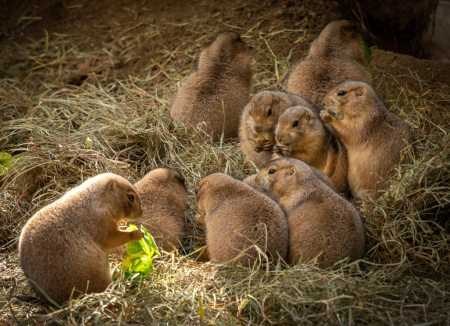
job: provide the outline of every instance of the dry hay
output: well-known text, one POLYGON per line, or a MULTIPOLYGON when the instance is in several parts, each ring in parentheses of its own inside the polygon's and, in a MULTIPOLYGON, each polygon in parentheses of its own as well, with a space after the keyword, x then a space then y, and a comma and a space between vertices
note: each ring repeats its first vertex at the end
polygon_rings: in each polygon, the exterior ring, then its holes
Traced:
MULTIPOLYGON (((180 253, 167 253, 155 261, 155 272, 141 283, 126 281, 118 270, 120 259, 112 259, 115 281, 105 293, 85 295, 59 308, 23 302, 12 296, 32 294, 17 263, 16 242, 22 226, 35 212, 90 176, 107 171, 120 174, 133 182, 156 166, 168 166, 180 171, 186 176, 189 193, 203 176, 218 171, 240 177, 244 177, 243 162, 237 143, 212 144, 205 135, 195 134, 171 122, 168 110, 177 82, 191 70, 204 36, 209 40, 225 25, 213 19, 191 22, 182 29, 170 24, 151 25, 141 33, 120 36, 101 51, 84 53, 67 36, 55 35, 25 47, 11 45, 0 58, 4 63, 15 58, 9 69, 0 71, 0 109, 2 120, 0 138, 0 152, 9 152, 16 158, 15 167, 0 178, 1 275, 0 304, 1 323, 10 324, 68 325, 177 324, 326 324, 346 325, 357 324, 448 324, 450 317, 449 239, 450 191, 450 137, 449 88, 430 91, 422 81, 423 92, 418 94, 402 88, 388 88, 386 81, 396 78, 373 68, 377 90, 390 109, 409 122, 417 140, 414 163, 398 167, 392 185, 378 201, 362 206, 356 203, 365 222, 368 238, 367 252, 364 261, 330 271, 319 270, 309 265, 287 266, 255 266, 251 269, 237 268, 200 263, 195 260, 202 230, 195 221, 193 199, 186 217, 188 236, 180 253), (114 68, 133 59, 143 43, 150 47, 153 55, 138 77, 120 75, 114 68), (192 42, 176 43, 180 33, 192 42)), ((255 52, 255 91, 280 85, 294 61, 293 54, 284 44, 300 44, 304 49, 313 36, 307 25, 288 29, 274 12, 266 13, 270 28, 261 23, 243 27, 238 21, 227 21, 228 28, 239 30, 255 52)))

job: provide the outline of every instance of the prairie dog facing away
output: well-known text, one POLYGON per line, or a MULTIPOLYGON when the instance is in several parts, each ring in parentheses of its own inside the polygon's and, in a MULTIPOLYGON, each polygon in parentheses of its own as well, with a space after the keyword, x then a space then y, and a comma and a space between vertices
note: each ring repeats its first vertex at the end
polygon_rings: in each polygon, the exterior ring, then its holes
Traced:
POLYGON ((375 92, 368 84, 357 81, 345 81, 331 90, 324 101, 325 109, 321 113, 321 119, 331 127, 347 148, 348 154, 348 179, 350 188, 353 194, 361 199, 365 196, 375 196, 376 191, 387 188, 389 184, 388 178, 396 165, 400 163, 402 159, 401 151, 412 144, 413 140, 408 124, 386 108, 375 92))
POLYGON ((312 168, 302 161, 289 158, 282 158, 272 162, 257 175, 256 182, 275 192, 280 198, 280 205, 286 214, 288 220, 290 232, 290 263, 307 262, 316 258, 319 268, 330 268, 335 263, 348 257, 352 261, 362 258, 364 254, 365 238, 364 230, 361 218, 352 204, 318 179, 312 168))
POLYGON ((185 212, 189 207, 187 202, 188 201, 184 177, 177 171, 165 168, 158 168, 148 173, 134 185, 141 199, 141 203, 143 212, 142 217, 133 223, 138 226, 143 225, 153 237, 157 245, 167 252, 181 247, 181 242, 184 237, 184 222, 185 212))
POLYGON ((262 168, 270 162, 273 151, 272 150, 275 143, 275 139, 274 130, 277 123, 278 119, 288 107, 299 105, 311 107, 309 103, 299 96, 281 91, 273 91, 269 90, 257 93, 243 110, 241 117, 239 131, 239 135, 241 142, 242 150, 245 156, 245 160, 253 162, 258 168, 262 168))
POLYGON ((318 107, 322 107, 322 101, 332 87, 338 83, 347 80, 359 80, 368 83, 370 82, 366 67, 365 55, 362 36, 357 31, 353 29, 353 24, 345 20, 331 22, 325 27, 317 38, 313 42, 307 56, 296 65, 290 74, 287 84, 287 91, 301 96, 314 105, 318 107))
POLYGON ((201 53, 198 65, 198 69, 189 76, 179 89, 171 108, 170 113, 173 119, 187 126, 196 126, 203 122, 207 123, 201 127, 207 134, 212 135, 213 141, 219 141, 223 131, 224 139, 238 138, 239 121, 242 110, 249 101, 252 75, 250 50, 237 34, 233 32, 220 33, 214 42, 201 53))
POLYGON ((258 258, 258 252, 255 245, 272 260, 276 261, 279 257, 285 259, 287 254, 288 246, 288 226, 286 218, 280 207, 271 199, 244 183, 224 174, 214 173, 202 179, 195 188, 195 203, 201 213, 196 215, 197 219, 206 226, 206 239, 209 256, 213 262, 234 265, 252 266, 258 258))
POLYGON ((22 230, 19 242, 19 262, 27 278, 31 280, 30 284, 41 299, 46 299, 34 282, 51 298, 57 303, 61 304, 70 298, 74 288, 74 298, 80 293, 89 292, 103 292, 112 281, 110 273, 108 256, 111 249, 121 246, 131 241, 138 241, 145 235, 141 230, 129 231, 118 231, 119 222, 129 220, 135 220, 142 215, 140 198, 132 184, 120 176, 110 173, 104 173, 91 178, 72 190, 56 201, 40 210, 30 218, 22 230))
POLYGON ((348 171, 347 152, 345 147, 337 137, 330 132, 329 127, 324 125, 319 115, 308 108, 303 106, 296 106, 288 109, 280 116, 276 131, 277 144, 274 148, 274 158, 283 157, 288 157, 300 160, 311 166, 323 171, 330 179, 334 189, 339 193, 346 194, 349 188, 347 177, 348 171))

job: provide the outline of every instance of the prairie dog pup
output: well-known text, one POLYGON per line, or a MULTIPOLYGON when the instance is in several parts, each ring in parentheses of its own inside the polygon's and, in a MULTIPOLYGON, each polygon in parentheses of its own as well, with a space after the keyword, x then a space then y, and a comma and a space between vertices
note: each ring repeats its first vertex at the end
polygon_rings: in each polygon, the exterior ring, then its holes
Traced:
POLYGON ((207 134, 212 135, 213 141, 218 141, 224 132, 224 139, 238 138, 239 120, 242 110, 249 101, 252 75, 250 50, 236 33, 232 32, 220 33, 214 42, 200 54, 198 70, 190 75, 182 85, 177 94, 171 108, 170 113, 173 119, 187 126, 196 126, 204 121, 207 125, 202 127, 207 134))
POLYGON ((239 130, 239 136, 242 143, 242 150, 245 155, 245 161, 251 161, 259 168, 263 167, 269 163, 271 159, 273 147, 276 143, 274 132, 278 119, 288 107, 299 105, 311 107, 309 103, 299 96, 280 91, 262 91, 255 95, 242 113, 239 130))
POLYGON ((214 173, 202 179, 195 188, 195 203, 201 213, 196 215, 200 223, 204 223, 206 227, 207 246, 209 255, 212 261, 234 265, 252 266, 258 257, 258 252, 254 245, 256 245, 272 259, 276 261, 280 257, 285 260, 288 248, 288 226, 286 218, 280 207, 272 200, 246 184, 227 175, 219 173, 214 173))
POLYGON ((332 87, 336 84, 345 80, 359 80, 368 83, 370 83, 368 74, 365 67, 366 66, 364 49, 362 36, 353 29, 353 24, 345 20, 330 22, 313 42, 306 58, 299 62, 293 69, 287 83, 287 91, 301 96, 311 103, 318 107, 322 107, 322 101, 332 87))
POLYGON ((153 237, 158 246, 166 251, 170 251, 180 248, 182 240, 185 234, 183 229, 184 223, 185 211, 188 209, 187 196, 184 177, 177 171, 165 168, 158 168, 148 173, 134 185, 140 197, 143 211, 142 217, 137 220, 134 224, 138 226, 143 225, 153 237))
MULTIPOLYGON (((119 222, 127 220, 135 220, 142 215, 140 198, 132 184, 120 176, 110 173, 106 173, 92 177, 51 204, 43 208, 31 217, 22 230, 19 242, 19 262, 27 278, 38 284, 56 303, 60 304, 69 299, 74 288, 74 297, 81 293, 88 292, 103 292, 112 281, 110 273, 108 257, 110 250, 132 241, 140 240, 145 234, 139 230, 126 232, 117 230, 119 222)), ((45 297, 32 281, 31 286, 44 301, 45 297)))
POLYGON ((334 189, 339 193, 346 193, 349 189, 347 177, 348 170, 347 153, 345 146, 324 125, 319 116, 307 107, 301 106, 296 106, 288 109, 280 116, 276 131, 277 144, 274 149, 276 159, 278 156, 294 158, 302 161, 311 166, 323 171, 331 180, 334 189))
POLYGON ((362 199, 364 195, 374 196, 376 191, 387 188, 389 184, 387 179, 395 166, 402 160, 401 151, 413 142, 408 124, 387 109, 371 87, 365 83, 356 81, 345 81, 330 91, 324 101, 325 109, 321 113, 321 119, 331 127, 347 148, 348 154, 348 180, 352 194, 362 199))
POLYGON ((256 182, 275 192, 280 198, 280 205, 287 215, 290 232, 290 254, 289 261, 294 264, 300 261, 307 262, 316 258, 320 268, 329 268, 335 263, 348 257, 352 261, 362 258, 364 254, 365 236, 362 221, 353 205, 318 179, 312 168, 303 162, 298 160, 287 158, 282 158, 272 162, 257 175, 256 182))

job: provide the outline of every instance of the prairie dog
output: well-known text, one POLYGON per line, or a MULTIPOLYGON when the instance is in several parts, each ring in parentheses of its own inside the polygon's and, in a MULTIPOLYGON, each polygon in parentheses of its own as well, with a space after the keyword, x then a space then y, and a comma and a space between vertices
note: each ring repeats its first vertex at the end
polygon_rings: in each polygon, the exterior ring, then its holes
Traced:
POLYGON ((294 67, 289 77, 287 84, 287 91, 301 96, 314 105, 318 107, 322 107, 322 101, 330 89, 336 84, 345 80, 359 80, 368 83, 370 83, 368 74, 366 70, 366 63, 362 36, 353 29, 353 24, 345 20, 331 22, 323 29, 318 38, 314 40, 307 56, 294 67))
POLYGON ((232 32, 220 33, 214 42, 200 54, 198 70, 192 73, 181 86, 173 102, 170 112, 173 119, 187 126, 196 126, 205 122, 202 128, 208 135, 212 135, 213 141, 219 141, 223 132, 225 140, 238 137, 239 121, 242 110, 249 101, 252 75, 250 50, 236 33, 232 32))
POLYGON ((212 262, 234 265, 252 266, 258 257, 258 251, 254 246, 258 246, 260 250, 267 254, 269 258, 275 261, 279 258, 285 259, 288 248, 288 226, 286 218, 279 205, 269 198, 246 184, 227 175, 219 173, 214 173, 202 179, 195 188, 195 204, 202 213, 195 215, 199 222, 205 224, 208 252, 212 262))
POLYGON ((184 223, 185 212, 189 207, 187 201, 187 196, 184 177, 177 171, 165 168, 158 168, 148 173, 134 185, 140 197, 143 211, 142 217, 137 220, 134 224, 138 226, 143 225, 153 237, 157 245, 166 251, 171 251, 180 247, 185 234, 183 229, 184 223))
POLYGON ((331 127, 347 148, 348 154, 348 179, 352 194, 362 199, 364 195, 375 196, 376 191, 387 188, 389 184, 387 179, 395 166, 401 162, 401 151, 413 143, 408 124, 387 109, 371 87, 365 83, 356 81, 345 81, 331 90, 324 101, 325 109, 321 113, 321 119, 331 127))
POLYGON ((335 263, 348 257, 352 261, 362 258, 364 254, 365 236, 362 221, 353 205, 318 179, 312 168, 302 161, 289 158, 282 158, 272 162, 257 175, 256 182, 275 192, 280 198, 280 205, 286 214, 288 220, 290 232, 290 254, 289 259, 290 263, 307 262, 316 258, 319 268, 329 268, 335 263))
MULTIPOLYGON (((140 230, 130 231, 118 231, 118 224, 122 221, 138 219, 142 214, 140 198, 132 184, 120 176, 110 173, 104 173, 91 178, 67 193, 62 197, 51 204, 43 208, 31 217, 22 230, 19 241, 19 262, 27 278, 35 282, 49 296, 57 303, 61 304, 69 299, 74 288, 74 297, 81 293, 100 292, 104 291, 112 281, 110 273, 108 257, 110 250, 132 241, 140 240, 145 234, 140 230)), ((44 301, 45 297, 32 281, 31 286, 44 301)))
POLYGON ((295 106, 286 110, 279 118, 276 133, 277 144, 274 149, 275 154, 273 158, 284 157, 288 157, 300 160, 311 166, 323 171, 330 179, 334 189, 339 193, 346 194, 349 188, 347 177, 348 171, 347 152, 345 147, 341 142, 324 124, 318 115, 307 107, 301 106, 295 106))
POLYGON ((302 98, 296 95, 280 91, 262 91, 255 95, 242 113, 239 130, 239 135, 241 142, 242 150, 245 156, 245 161, 254 163, 257 168, 262 168, 270 162, 273 151, 272 150, 276 142, 274 132, 278 119, 288 107, 299 105, 310 107, 312 106, 302 98))

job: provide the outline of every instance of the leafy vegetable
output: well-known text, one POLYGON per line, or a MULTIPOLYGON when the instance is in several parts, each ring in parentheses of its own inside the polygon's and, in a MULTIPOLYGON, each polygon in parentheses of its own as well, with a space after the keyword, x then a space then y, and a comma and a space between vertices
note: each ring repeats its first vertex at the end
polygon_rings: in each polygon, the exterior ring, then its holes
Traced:
MULTIPOLYGON (((160 257, 160 254, 156 244, 153 238, 149 232, 142 226, 142 230, 144 231, 145 235, 141 240, 129 242, 127 245, 127 254, 122 264, 122 270, 125 270, 125 274, 126 278, 135 278, 142 279, 146 278, 149 274, 153 272, 153 266, 152 261, 155 255, 160 257)), ((137 230, 138 228, 134 225, 130 225, 129 230, 137 230)))
POLYGON ((1 153, 0 154, 0 175, 7 173, 10 168, 14 165, 13 159, 11 155, 7 153, 3 152, 1 153))

